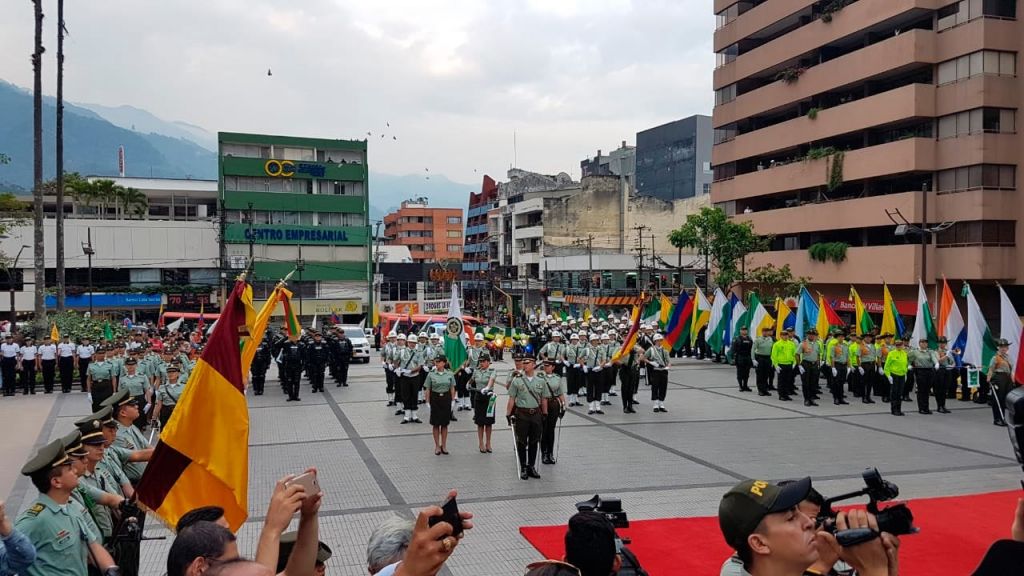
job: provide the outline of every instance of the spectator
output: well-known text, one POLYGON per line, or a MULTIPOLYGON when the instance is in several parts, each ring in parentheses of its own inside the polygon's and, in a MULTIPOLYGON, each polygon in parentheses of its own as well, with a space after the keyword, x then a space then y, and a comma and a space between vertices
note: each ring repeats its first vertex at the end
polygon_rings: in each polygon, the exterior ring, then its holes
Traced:
POLYGON ((413 521, 393 516, 380 524, 373 532, 370 537, 367 549, 367 568, 370 575, 377 574, 386 568, 392 568, 403 559, 411 539, 414 525, 413 521))
MULTIPOLYGON (((279 547, 278 563, 276 569, 276 573, 282 573, 286 571, 287 564, 297 541, 298 536, 298 532, 294 531, 285 533, 281 537, 279 547)), ((330 547, 326 544, 322 542, 318 542, 314 571, 317 576, 324 576, 326 569, 326 563, 331 557, 333 553, 330 547)))
POLYGON ((972 574, 972 576, 999 576, 1018 573, 1024 559, 1024 498, 1018 499, 1014 520, 1011 529, 1011 538, 1007 540, 999 540, 992 544, 979 565, 972 574))
POLYGON ((265 566, 255 561, 240 558, 236 558, 216 565, 212 567, 206 572, 204 576, 273 576, 273 572, 265 566))
POLYGON ((206 506, 194 509, 182 515, 176 525, 175 532, 180 533, 186 528, 200 521, 212 522, 225 528, 230 528, 229 524, 224 516, 224 509, 219 506, 206 506))
MULTIPOLYGON (((322 498, 322 492, 314 495, 307 495, 303 486, 296 483, 289 483, 293 476, 287 476, 278 481, 273 492, 259 540, 255 557, 256 561, 273 570, 277 568, 279 562, 281 538, 296 512, 300 512, 298 532, 294 547, 286 562, 286 569, 281 573, 289 576, 310 576, 314 575, 319 539, 318 511, 322 498)), ((316 468, 310 468, 305 472, 316 474, 316 468)))
POLYGON ((568 563, 555 560, 545 560, 532 563, 527 566, 527 572, 525 576, 581 576, 580 569, 568 563))
POLYGON ((209 521, 199 521, 179 532, 170 549, 167 560, 167 576, 201 576, 214 565, 239 558, 235 536, 228 529, 209 521))
MULTIPOLYGON (((431 517, 441 516, 443 512, 439 506, 432 506, 420 511, 414 526, 407 551, 401 562, 387 567, 379 572, 376 576, 434 576, 439 572, 458 544, 459 540, 465 535, 465 531, 473 528, 472 513, 460 512, 464 531, 457 538, 452 536, 453 528, 446 522, 441 522, 429 527, 429 521, 431 517)), ((455 498, 457 494, 454 489, 448 493, 448 498, 455 498)))
POLYGON ((616 537, 614 527, 604 515, 596 512, 586 511, 575 514, 569 521, 565 539, 565 562, 579 568, 579 576, 607 576, 617 574, 621 566, 621 559, 616 551, 616 537))
POLYGON ((14 529, 10 519, 6 515, 5 502, 0 499, 0 541, 0 576, 8 576, 14 574, 21 573, 36 560, 36 550, 30 540, 22 533, 14 529))

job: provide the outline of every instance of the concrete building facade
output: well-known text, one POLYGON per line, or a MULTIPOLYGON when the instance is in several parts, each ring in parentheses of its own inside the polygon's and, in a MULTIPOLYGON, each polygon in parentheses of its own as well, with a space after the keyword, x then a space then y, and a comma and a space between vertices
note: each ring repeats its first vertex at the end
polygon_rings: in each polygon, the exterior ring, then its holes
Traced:
POLYGON ((1014 283, 1024 260, 1015 239, 1023 233, 1020 163, 1023 149, 1015 118, 1021 101, 1021 80, 1017 70, 1022 34, 1015 0, 862 0, 826 3, 797 0, 740 1, 714 0, 719 26, 713 38, 719 66, 714 71, 714 203, 736 218, 752 222, 758 233, 775 235, 772 251, 755 255, 747 265, 789 264, 795 275, 806 276, 831 295, 846 295, 849 284, 878 285, 882 279, 911 299, 919 276, 929 285, 944 277, 982 283, 1014 283), (846 244, 845 259, 837 263, 812 260, 809 249, 824 242, 846 244), (943 229, 930 235, 899 234, 891 216, 899 223, 943 229))
POLYGON ((712 133, 710 116, 695 115, 642 131, 637 133, 635 154, 636 194, 643 196, 650 196, 669 201, 709 194, 712 179, 711 160, 712 133))
POLYGON ((399 209, 384 216, 383 220, 385 228, 384 233, 385 243, 389 245, 403 245, 409 248, 414 263, 461 262, 463 258, 463 210, 458 208, 430 208, 426 197, 412 200, 403 201, 399 209))

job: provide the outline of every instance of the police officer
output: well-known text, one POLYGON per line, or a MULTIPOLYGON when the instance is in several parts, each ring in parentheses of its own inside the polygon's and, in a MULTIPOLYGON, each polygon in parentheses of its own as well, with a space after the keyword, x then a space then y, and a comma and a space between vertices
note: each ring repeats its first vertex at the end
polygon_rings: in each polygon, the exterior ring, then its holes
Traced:
POLYGON ((93 356, 96 350, 95 346, 91 344, 88 336, 83 336, 75 350, 75 364, 79 371, 81 390, 88 393, 87 378, 87 372, 93 356))
POLYGON ((874 403, 872 396, 872 390, 877 388, 879 366, 878 363, 878 353, 876 348, 873 343, 874 335, 866 332, 863 336, 863 341, 860 347, 860 367, 863 371, 861 379, 862 389, 862 399, 863 403, 868 404, 874 403))
POLYGON ((798 368, 801 379, 801 387, 805 407, 817 406, 816 400, 817 396, 816 389, 819 376, 820 350, 817 340, 817 329, 811 328, 806 331, 804 341, 800 343, 798 350, 798 368))
POLYGON ((95 351, 94 358, 87 365, 86 375, 87 381, 87 391, 90 395, 93 412, 98 411, 104 401, 112 395, 117 384, 113 366, 105 360, 105 350, 101 348, 95 351))
POLYGON ((86 557, 91 557, 93 562, 102 573, 109 575, 120 574, 113 559, 101 544, 99 535, 90 529, 78 509, 67 506, 73 490, 78 486, 79 480, 72 469, 72 464, 65 451, 62 441, 58 439, 42 447, 21 469, 22 474, 31 478, 33 484, 39 491, 39 496, 18 518, 15 524, 16 529, 27 536, 36 548, 36 561, 23 572, 24 576, 81 576, 87 573, 86 557))
POLYGON ((288 397, 287 401, 300 401, 299 392, 301 378, 303 367, 303 348, 298 335, 290 335, 278 343, 277 356, 279 360, 279 377, 285 392, 288 397))
POLYGON ((950 412, 945 407, 950 387, 955 388, 956 361, 954 355, 948 348, 948 339, 944 336, 938 338, 939 348, 937 352, 939 368, 935 378, 934 385, 937 408, 936 412, 945 414, 950 412))
MULTIPOLYGON (((141 409, 136 400, 127 389, 123 389, 113 395, 105 401, 103 407, 111 407, 112 415, 118 425, 114 445, 130 450, 140 450, 148 447, 148 440, 134 424, 139 416, 141 409)), ((145 462, 134 462, 125 466, 125 473, 133 484, 137 483, 141 478, 146 466, 145 462)), ((164 388, 170 385, 166 385, 159 390, 164 393, 164 388)), ((166 418, 160 423, 165 424, 166 418)))
POLYGON ((563 336, 560 331, 556 330, 551 333, 551 341, 544 345, 540 350, 539 358, 543 361, 550 360, 554 361, 554 372, 559 376, 563 376, 563 362, 565 358, 566 347, 562 340, 563 336))
POLYGON ((170 364, 165 368, 167 381, 157 389, 155 407, 154 407, 152 419, 160 423, 161 428, 165 427, 171 416, 185 387, 185 382, 180 378, 181 374, 181 368, 176 364, 170 364))
POLYGON ((619 374, 622 385, 622 399, 623 413, 627 414, 636 412, 633 406, 637 404, 635 397, 638 390, 640 359, 645 353, 642 347, 637 344, 620 360, 619 369, 619 374))
POLYGON ((252 374, 251 378, 251 382, 254 394, 258 396, 264 393, 266 374, 270 366, 272 355, 271 349, 272 345, 271 337, 268 331, 260 342, 256 349, 250 369, 252 374))
POLYGON ((85 492, 87 509, 98 527, 104 544, 109 545, 114 534, 114 512, 124 500, 123 496, 117 493, 118 485, 115 479, 103 467, 97 467, 104 457, 104 441, 101 430, 90 431, 89 438, 76 429, 75 434, 79 435, 86 451, 85 464, 85 469, 80 478, 79 488, 85 492))
POLYGON ((57 345, 58 353, 58 367, 62 393, 69 393, 72 387, 75 363, 75 345, 70 342, 70 336, 65 334, 61 343, 57 345))
POLYGON ((831 348, 829 356, 829 362, 832 376, 831 385, 831 391, 835 405, 843 405, 848 403, 845 399, 845 393, 844 386, 846 381, 849 358, 849 347, 845 340, 845 336, 841 331, 836 336, 836 342, 831 348))
POLYGON ((927 415, 932 413, 929 407, 929 396, 939 363, 938 354, 929 348, 928 338, 920 338, 919 343, 919 348, 908 354, 913 371, 917 387, 917 401, 920 414, 927 415))
MULTIPOLYGON (((397 392, 397 385, 398 379, 395 373, 396 354, 398 353, 397 336, 393 331, 387 335, 386 341, 381 350, 381 361, 385 373, 387 402, 388 407, 394 406, 398 403, 397 392)), ((395 414, 400 415, 403 413, 399 407, 395 414)))
POLYGON ((666 398, 668 381, 668 369, 671 364, 671 359, 661 344, 663 335, 655 333, 654 338, 654 345, 645 352, 643 362, 651 388, 653 412, 667 413, 668 411, 664 404, 666 398))
POLYGON ((43 385, 45 394, 52 394, 54 385, 57 353, 57 347, 51 336, 47 335, 44 340, 44 343, 38 347, 38 356, 37 367, 42 372, 43 385))
POLYGON ((1004 417, 1005 402, 1006 396, 1013 388, 1012 371, 1012 366, 1009 354, 1009 341, 1001 338, 997 343, 997 353, 990 361, 987 373, 987 377, 992 389, 989 400, 993 415, 993 425, 1007 427, 1004 417))
POLYGON ((556 463, 554 456, 556 429, 558 421, 565 415, 566 399, 564 379, 554 370, 561 364, 554 359, 546 359, 543 364, 544 373, 539 376, 545 380, 544 389, 544 396, 547 406, 547 412, 544 419, 540 448, 542 455, 542 463, 552 465, 556 463))
POLYGON ((125 363, 125 374, 118 382, 119 390, 124 391, 136 401, 136 406, 139 410, 139 415, 134 421, 134 425, 141 430, 146 428, 146 414, 151 407, 152 397, 152 389, 148 377, 137 372, 138 362, 135 358, 128 358, 125 363))
POLYGON ((905 384, 908 370, 909 360, 903 341, 900 337, 896 337, 893 343, 895 347, 888 350, 884 366, 884 372, 890 385, 889 389, 890 409, 892 415, 903 416, 904 414, 901 409, 903 398, 903 388, 905 384))
POLYGON ((770 379, 773 369, 771 358, 772 348, 774 344, 774 340, 771 335, 772 327, 766 327, 762 329, 762 334, 755 339, 753 346, 753 365, 756 371, 756 384, 759 396, 769 396, 770 379))
POLYGON ((740 391, 749 392, 753 390, 748 386, 750 371, 753 364, 752 354, 753 346, 753 341, 749 335, 749 330, 747 326, 741 326, 740 332, 733 340, 730 346, 730 350, 735 360, 736 371, 736 375, 740 391))
POLYGON ((336 349, 337 367, 337 387, 348 387, 347 381, 349 368, 353 353, 353 344, 343 329, 337 329, 336 349))
POLYGON ((416 349, 416 342, 417 338, 414 334, 407 337, 400 335, 397 342, 406 344, 406 347, 401 349, 397 358, 396 367, 396 374, 398 378, 398 390, 404 410, 403 424, 410 423, 422 423, 417 414, 418 406, 418 392, 423 360, 421 353, 416 349))
POLYGON ((20 346, 13 341, 13 336, 9 334, 5 336, 4 342, 0 347, 0 370, 2 370, 2 374, 3 396, 14 396, 17 386, 16 379, 18 358, 20 357, 20 346))
POLYGON ((20 352, 21 356, 19 362, 20 370, 21 384, 23 395, 31 394, 35 394, 35 379, 37 367, 38 349, 32 337, 29 336, 25 338, 25 345, 21 347, 20 352))
POLYGON ((491 366, 491 358, 489 353, 485 351, 478 357, 478 366, 473 372, 467 385, 474 400, 474 421, 478 429, 478 440, 480 453, 491 453, 491 440, 492 428, 495 421, 496 397, 494 391, 494 386, 496 382, 496 372, 491 366))
POLYGON ((322 392, 325 378, 324 372, 329 358, 329 352, 327 343, 323 339, 321 332, 313 332, 312 341, 304 347, 304 362, 311 384, 313 393, 322 392))
POLYGON ((604 360, 604 350, 600 343, 600 337, 596 332, 590 335, 590 346, 586 349, 582 365, 586 386, 586 392, 588 403, 588 414, 605 414, 601 408, 602 390, 603 379, 600 373, 604 360))
POLYGON ((541 478, 535 467, 538 445, 542 435, 544 418, 547 411, 547 400, 544 396, 546 380, 535 373, 535 356, 526 354, 522 359, 523 372, 512 379, 508 392, 508 400, 506 408, 506 417, 509 424, 514 429, 517 453, 520 466, 520 478, 524 480, 531 478, 541 478))

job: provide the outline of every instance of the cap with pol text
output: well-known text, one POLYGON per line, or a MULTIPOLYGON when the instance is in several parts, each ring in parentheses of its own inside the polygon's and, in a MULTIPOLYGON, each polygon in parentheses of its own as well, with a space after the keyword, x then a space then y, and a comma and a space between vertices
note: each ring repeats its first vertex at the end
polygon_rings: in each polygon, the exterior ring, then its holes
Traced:
POLYGON ((750 534, 752 534, 765 516, 789 510, 805 499, 811 489, 811 477, 806 477, 782 486, 759 480, 749 480, 739 483, 723 496, 719 508, 719 521, 721 530, 726 541, 730 546, 737 550, 741 548, 750 534))

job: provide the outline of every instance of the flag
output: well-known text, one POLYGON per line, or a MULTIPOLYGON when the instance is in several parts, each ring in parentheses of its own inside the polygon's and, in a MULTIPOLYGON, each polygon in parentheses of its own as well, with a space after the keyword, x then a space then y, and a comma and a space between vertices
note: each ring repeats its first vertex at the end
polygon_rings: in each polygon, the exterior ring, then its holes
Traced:
POLYGON ((817 304, 805 286, 801 286, 800 293, 798 297, 795 325, 795 332, 798 340, 803 340, 807 329, 816 326, 819 312, 817 304))
MULTIPOLYGON (((335 325, 337 325, 341 324, 340 318, 338 316, 336 312, 332 311, 330 318, 331 323, 335 325)), ((365 324, 366 318, 364 317, 365 318, 361 321, 365 324)))
POLYGON ((590 308, 589 307, 584 310, 583 315, 582 317, 584 322, 589 322, 592 316, 590 308))
POLYGON ((911 346, 917 346, 921 339, 927 340, 929 349, 937 349, 937 334, 924 287, 923 282, 919 281, 919 294, 917 306, 917 316, 911 340, 911 346))
POLYGON ((726 314, 730 307, 726 295, 722 292, 720 288, 716 288, 709 318, 708 325, 707 341, 711 350, 717 353, 721 353, 727 345, 726 334, 729 320, 726 314))
POLYGON ((658 321, 659 329, 664 329, 668 322, 672 311, 672 302, 666 295, 660 295, 660 308, 658 321))
POLYGON ((841 327, 845 325, 833 308, 824 298, 819 292, 818 307, 818 315, 816 329, 819 334, 822 338, 826 337, 834 327, 841 327))
POLYGON ((771 327, 772 323, 772 319, 767 310, 760 301, 756 293, 751 293, 749 303, 749 307, 747 312, 750 321, 749 325, 749 329, 751 337, 759 336, 764 328, 771 327))
POLYGON ((684 325, 689 325, 690 314, 692 314, 692 308, 693 304, 684 288, 679 294, 676 302, 673 308, 671 317, 665 329, 666 335, 662 342, 662 346, 667 350, 671 350, 675 347, 676 343, 681 341, 684 325))
POLYGON ((726 305, 726 309, 724 314, 726 326, 723 342, 726 349, 731 348, 731 343, 737 334, 735 330, 735 318, 733 317, 733 313, 739 300, 735 293, 730 293, 726 305))
POLYGON ((380 316, 378 304, 375 302, 373 306, 372 313, 372 320, 373 326, 380 326, 380 316))
POLYGON ((642 321, 646 323, 653 323, 660 317, 661 311, 661 302, 659 298, 652 298, 645 306, 641 315, 642 317, 642 321))
POLYGON ((967 300, 967 339, 962 361, 986 371, 997 350, 997 343, 991 333, 973 293, 965 281, 963 291, 967 300))
POLYGON ((279 301, 284 305, 285 325, 286 332, 290 336, 299 336, 301 333, 301 326, 292 308, 291 301, 292 292, 282 287, 279 293, 279 301))
POLYGON ((1024 378, 1021 378, 1021 373, 1024 373, 1019 362, 1021 348, 1024 337, 1024 328, 1017 312, 1002 286, 1000 284, 1000 337, 1007 340, 1010 344, 1008 352, 1011 368, 1012 379, 1024 385, 1024 378))
POLYGON ((783 299, 777 298, 775 306, 777 311, 776 326, 776 339, 781 341, 782 332, 789 327, 795 327, 795 316, 783 299))
POLYGON ((177 332, 181 327, 185 318, 181 317, 166 326, 168 332, 177 332))
POLYGON ((162 330, 165 326, 164 321, 164 305, 162 301, 158 313, 157 328, 162 330))
POLYGON ((889 290, 887 284, 883 284, 883 312, 882 321, 880 329, 880 334, 890 334, 900 338, 904 337, 906 330, 901 317, 889 290))
POLYGON ((638 337, 641 321, 641 314, 639 305, 634 305, 632 311, 630 319, 630 329, 619 350, 613 354, 612 361, 616 362, 627 355, 633 349, 636 344, 638 337))
POLYGON ((315 314, 313 319, 311 323, 311 329, 315 331, 317 329, 318 315, 315 314))
POLYGON ((696 343, 698 334, 701 329, 708 325, 711 315, 712 306, 699 287, 696 287, 694 312, 693 317, 693 323, 690 334, 690 340, 691 346, 696 343))
POLYGON ((608 318, 607 312, 603 309, 599 308, 596 313, 597 318, 602 321, 606 321, 608 318))
POLYGON ((50 337, 54 342, 60 341, 61 337, 58 329, 56 323, 53 323, 51 329, 50 337))
POLYGON ((736 298, 734 293, 732 300, 733 300, 733 307, 731 313, 731 338, 735 338, 739 333, 742 326, 747 326, 749 330, 749 318, 746 307, 740 299, 736 298))
POLYGON ((451 299, 447 319, 444 341, 444 352, 450 366, 457 367, 462 365, 467 357, 466 347, 467 337, 463 322, 463 317, 459 300, 457 284, 453 283, 451 299))
POLYGON ((114 337, 111 325, 110 325, 109 321, 105 321, 103 327, 103 339, 107 341, 112 341, 114 337))
POLYGON ((242 296, 242 302, 246 310, 246 321, 247 335, 243 340, 241 356, 241 371, 243 378, 247 376, 257 349, 263 338, 272 315, 278 304, 283 284, 278 284, 271 293, 258 312, 254 312, 251 286, 246 286, 242 296))
POLYGON ((205 326, 204 311, 204 305, 201 301, 201 307, 198 319, 197 326, 198 331, 202 332, 205 326))
POLYGON ((875 326, 860 297, 855 288, 851 285, 850 297, 854 302, 855 313, 854 322, 856 335, 860 336, 871 333, 875 326))
MULTIPOLYGON (((962 352, 966 346, 967 334, 963 318, 948 283, 943 278, 943 289, 940 301, 938 328, 947 339, 951 350, 958 350, 962 352)), ((962 364, 961 354, 955 355, 958 367, 962 364)))
POLYGON ((232 531, 237 531, 247 519, 248 452, 249 420, 241 373, 241 350, 237 333, 245 324, 245 310, 241 298, 246 282, 238 280, 222 308, 218 326, 199 358, 154 451, 136 490, 139 500, 170 526, 174 526, 184 513, 201 506, 215 505, 223 508, 225 517, 232 531))

